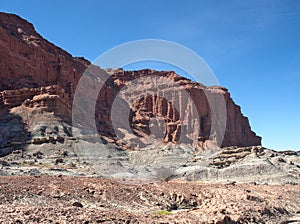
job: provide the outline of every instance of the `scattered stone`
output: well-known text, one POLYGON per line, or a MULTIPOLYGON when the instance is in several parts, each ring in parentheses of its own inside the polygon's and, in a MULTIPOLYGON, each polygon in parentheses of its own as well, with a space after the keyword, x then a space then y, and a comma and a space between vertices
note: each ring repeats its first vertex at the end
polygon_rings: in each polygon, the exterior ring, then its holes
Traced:
POLYGON ((55 220, 59 223, 83 223, 85 220, 95 224, 99 220, 106 220, 113 223, 125 223, 127 219, 132 223, 222 223, 270 223, 283 223, 292 220, 296 220, 300 206, 298 202, 300 200, 299 187, 291 185, 263 185, 257 186, 246 184, 238 184, 233 189, 223 184, 214 184, 178 181, 168 182, 154 182, 150 184, 146 182, 140 184, 116 181, 100 178, 76 177, 67 177, 59 178, 55 176, 46 177, 42 176, 38 178, 17 176, 15 177, 0 177, 0 208, 2 212, 0 223, 15 223, 16 218, 28 224, 34 220, 39 223, 48 222, 55 220), (255 198, 245 197, 245 188, 254 192, 267 203, 255 203, 248 199, 255 200, 255 198))
POLYGON ((73 206, 81 208, 84 206, 79 202, 73 202, 72 205, 73 206))
POLYGON ((236 181, 231 181, 225 184, 228 185, 235 186, 236 185, 236 181))
POLYGON ((55 164, 64 163, 64 160, 62 158, 58 158, 55 160, 55 164))
POLYGON ((256 196, 250 195, 246 195, 246 199, 251 201, 262 202, 264 201, 260 198, 256 196))
POLYGON ((33 156, 39 159, 42 159, 43 153, 40 151, 36 151, 38 152, 33 153, 33 156))

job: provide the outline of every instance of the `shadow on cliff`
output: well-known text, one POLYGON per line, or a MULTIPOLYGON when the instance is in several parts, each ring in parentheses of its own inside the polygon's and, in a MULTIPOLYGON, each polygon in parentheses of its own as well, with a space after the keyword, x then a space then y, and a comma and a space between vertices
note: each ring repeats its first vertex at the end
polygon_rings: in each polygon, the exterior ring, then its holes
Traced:
POLYGON ((6 156, 15 150, 24 150, 24 148, 26 144, 31 138, 31 134, 27 129, 26 125, 23 121, 22 117, 18 115, 11 113, 9 109, 4 107, 3 105, 0 105, 0 157, 6 156))

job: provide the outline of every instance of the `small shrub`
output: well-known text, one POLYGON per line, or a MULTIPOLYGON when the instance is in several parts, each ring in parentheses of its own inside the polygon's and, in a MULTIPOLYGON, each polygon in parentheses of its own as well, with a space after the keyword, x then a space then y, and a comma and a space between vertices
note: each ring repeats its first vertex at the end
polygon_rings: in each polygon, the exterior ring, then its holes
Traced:
POLYGON ((72 168, 76 168, 76 164, 72 162, 68 165, 72 168))
POLYGON ((19 163, 19 165, 24 166, 31 166, 35 165, 35 161, 23 161, 19 163))
POLYGON ((161 210, 161 211, 156 212, 156 214, 161 215, 169 215, 173 214, 169 211, 165 210, 161 210))

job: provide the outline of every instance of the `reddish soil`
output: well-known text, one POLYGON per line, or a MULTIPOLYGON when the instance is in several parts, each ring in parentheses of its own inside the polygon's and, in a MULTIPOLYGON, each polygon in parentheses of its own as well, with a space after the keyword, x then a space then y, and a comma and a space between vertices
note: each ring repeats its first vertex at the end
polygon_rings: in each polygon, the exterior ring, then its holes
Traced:
POLYGON ((0 223, 287 223, 299 220, 300 206, 300 190, 299 185, 283 185, 227 184, 211 184, 196 182, 181 182, 177 181, 167 182, 144 182, 116 181, 98 178, 76 177, 16 176, 0 177, 0 223))

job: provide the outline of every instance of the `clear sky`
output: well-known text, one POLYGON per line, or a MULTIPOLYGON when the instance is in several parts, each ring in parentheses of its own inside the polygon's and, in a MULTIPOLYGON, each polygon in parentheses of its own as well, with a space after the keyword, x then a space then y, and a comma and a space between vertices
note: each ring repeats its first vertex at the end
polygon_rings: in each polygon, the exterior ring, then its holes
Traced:
POLYGON ((194 0, 175 1, 163 0, 140 1, 92 0, 79 1, 63 0, 0 0, 0 11, 15 13, 33 23, 37 31, 45 38, 76 56, 83 56, 92 61, 109 49, 125 42, 141 39, 150 38, 174 41, 186 46, 200 55, 208 64, 214 72, 220 84, 228 88, 235 102, 242 107, 243 114, 249 118, 252 129, 259 135, 263 137, 263 146, 279 150, 290 149, 300 149, 300 102, 299 98, 300 76, 300 0, 258 0, 244 1, 234 0, 224 1, 212 0, 208 1, 194 0))

